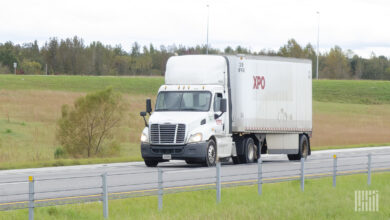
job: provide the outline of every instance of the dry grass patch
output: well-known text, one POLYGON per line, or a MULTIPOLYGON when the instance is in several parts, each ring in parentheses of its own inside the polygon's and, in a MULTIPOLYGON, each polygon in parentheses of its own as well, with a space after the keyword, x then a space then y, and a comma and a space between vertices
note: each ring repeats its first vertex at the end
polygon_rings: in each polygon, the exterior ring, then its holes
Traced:
MULTIPOLYGON (((72 104, 79 97, 86 94, 81 92, 72 92, 41 90, 4 90, 0 91, 0 167, 10 162, 15 163, 54 161, 54 151, 59 145, 56 140, 55 135, 57 127, 56 122, 60 117, 62 104, 72 104)), ((330 146, 390 143, 390 105, 386 104, 380 105, 348 104, 324 102, 313 102, 313 134, 312 145, 315 150, 330 146)), ((123 124, 116 133, 116 138, 121 147, 121 158, 128 157, 140 159, 139 144, 140 134, 144 126, 143 120, 138 113, 145 110, 145 100, 148 96, 154 101, 156 96, 123 93, 123 97, 128 105, 127 110, 123 118, 123 124)))
POLYGON ((390 105, 374 105, 352 104, 314 102, 313 109, 314 109, 313 120, 313 135, 312 144, 314 147, 327 146, 358 145, 364 144, 385 143, 390 142, 390 105))
MULTIPOLYGON (((57 126, 56 122, 60 117, 62 104, 71 104, 79 97, 85 95, 85 93, 56 91, 22 90, 11 91, 7 90, 0 90, 0 130, 0 137, 1 141, 0 154, 0 163, 17 162, 37 162, 50 160, 54 160, 54 151, 59 145, 55 137, 57 126)), ((129 156, 134 157, 139 155, 138 143, 140 135, 144 125, 143 121, 139 114, 145 107, 145 99, 148 97, 144 95, 131 95, 123 94, 126 103, 128 103, 128 107, 123 119, 123 124, 121 128, 117 130, 116 137, 121 147, 121 156, 129 156)))

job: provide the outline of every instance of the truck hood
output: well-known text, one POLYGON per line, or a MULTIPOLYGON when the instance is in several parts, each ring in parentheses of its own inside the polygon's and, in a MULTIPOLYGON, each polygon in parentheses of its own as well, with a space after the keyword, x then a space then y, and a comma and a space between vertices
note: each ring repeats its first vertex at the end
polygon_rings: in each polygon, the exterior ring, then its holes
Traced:
POLYGON ((187 130, 188 131, 190 131, 194 129, 200 125, 201 120, 206 119, 206 121, 210 121, 209 116, 213 115, 209 112, 173 112, 164 111, 160 112, 155 112, 150 116, 149 120, 149 124, 163 124, 167 123, 174 124, 186 124, 187 130))

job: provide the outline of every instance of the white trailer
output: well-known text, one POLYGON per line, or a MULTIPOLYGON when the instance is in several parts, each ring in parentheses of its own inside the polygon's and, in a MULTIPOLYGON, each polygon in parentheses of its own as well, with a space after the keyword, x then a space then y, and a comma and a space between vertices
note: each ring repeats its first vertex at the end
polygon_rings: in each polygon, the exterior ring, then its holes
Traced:
POLYGON ((312 84, 311 61, 304 59, 258 56, 248 56, 242 55, 230 56, 200 55, 173 56, 168 60, 165 76, 165 84, 160 87, 156 102, 155 110, 152 114, 151 101, 147 99, 147 111, 141 113, 145 120, 145 127, 141 136, 141 152, 147 166, 155 166, 160 162, 168 161, 172 159, 182 159, 189 163, 204 163, 209 166, 214 166, 217 160, 223 161, 232 158, 234 163, 249 163, 254 162, 263 154, 287 154, 290 160, 297 160, 310 154, 310 140, 312 133, 312 84), (147 113, 151 115, 147 124, 145 117, 147 113))

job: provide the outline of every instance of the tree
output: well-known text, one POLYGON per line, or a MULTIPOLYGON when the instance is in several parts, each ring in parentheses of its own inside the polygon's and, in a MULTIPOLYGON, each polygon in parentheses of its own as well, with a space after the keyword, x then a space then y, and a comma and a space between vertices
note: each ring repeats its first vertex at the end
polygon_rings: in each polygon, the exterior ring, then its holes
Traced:
POLYGON ((76 100, 73 107, 66 105, 62 106, 62 116, 58 123, 59 128, 57 132, 57 138, 68 154, 74 157, 82 157, 101 156, 114 147, 113 142, 114 131, 120 124, 124 110, 124 104, 121 95, 110 88, 105 90, 94 93, 88 94, 84 97, 81 97, 76 100))
POLYGON ((34 61, 24 60, 21 65, 21 68, 25 74, 41 74, 41 64, 37 62, 34 61))
POLYGON ((13 69, 13 64, 14 62, 18 62, 14 49, 14 46, 12 42, 6 42, 0 49, 0 64, 2 64, 6 66, 10 69, 13 69))
POLYGON ((304 58, 305 56, 304 52, 302 48, 295 40, 296 39, 289 39, 287 45, 285 45, 279 49, 279 53, 277 53, 281 56, 287 57, 304 58))
POLYGON ((350 78, 351 76, 351 70, 347 58, 340 47, 336 46, 333 49, 332 47, 330 51, 327 55, 323 64, 324 66, 322 70, 321 68, 321 73, 324 78, 328 78, 332 79, 339 78, 350 78))

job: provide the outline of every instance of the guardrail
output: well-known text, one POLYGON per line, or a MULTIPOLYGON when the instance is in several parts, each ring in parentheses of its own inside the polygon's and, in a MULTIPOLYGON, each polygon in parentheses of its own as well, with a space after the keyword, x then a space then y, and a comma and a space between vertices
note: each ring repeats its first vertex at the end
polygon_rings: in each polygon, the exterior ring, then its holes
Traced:
POLYGON ((326 157, 308 161, 301 159, 299 163, 290 163, 289 169, 280 169, 272 167, 264 168, 264 164, 260 157, 257 164, 247 164, 239 166, 233 166, 225 170, 221 168, 221 163, 217 163, 215 170, 210 172, 210 168, 194 168, 189 171, 203 174, 199 177, 193 176, 185 178, 177 174, 183 174, 183 169, 164 170, 160 167, 147 172, 102 173, 101 175, 68 176, 53 178, 35 178, 30 175, 26 181, 0 181, 0 203, 0 211, 16 209, 29 209, 29 219, 34 219, 34 209, 40 207, 97 201, 101 201, 103 205, 103 217, 108 218, 108 205, 110 200, 147 196, 157 196, 158 210, 163 210, 163 196, 167 194, 201 190, 216 190, 216 202, 220 203, 221 199, 222 188, 244 185, 258 185, 258 194, 262 195, 262 184, 269 183, 296 180, 300 180, 300 188, 304 192, 305 179, 333 176, 333 186, 336 187, 337 176, 361 173, 367 173, 367 184, 371 185, 373 172, 390 171, 390 153, 381 154, 377 153, 364 155, 334 156, 332 158, 326 157), (27 184, 28 186, 16 192, 6 190, 8 184, 27 184), (156 178, 152 181, 140 179, 138 175, 146 175, 156 178), (354 158, 361 158, 358 163, 348 161, 354 158), (62 183, 61 187, 52 187, 53 183, 62 183), (126 182, 126 177, 132 177, 132 183, 126 182), (80 186, 72 187, 77 182, 80 186))

